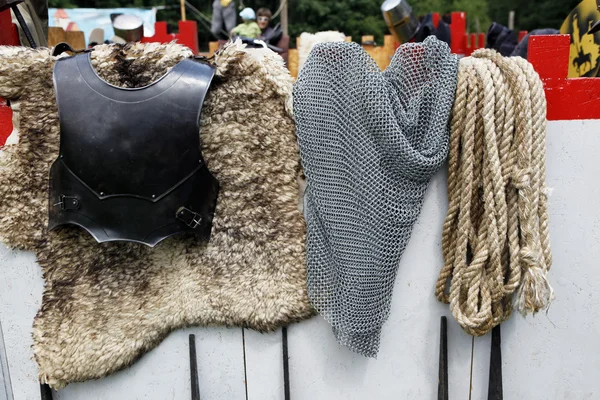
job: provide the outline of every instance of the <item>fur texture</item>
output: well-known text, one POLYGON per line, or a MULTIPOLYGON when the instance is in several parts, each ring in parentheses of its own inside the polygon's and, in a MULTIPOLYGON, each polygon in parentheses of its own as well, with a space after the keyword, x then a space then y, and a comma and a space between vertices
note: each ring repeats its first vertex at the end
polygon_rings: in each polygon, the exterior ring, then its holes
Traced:
MULTIPOLYGON (((15 248, 32 250, 36 253, 46 281, 41 308, 34 321, 34 354, 39 367, 40 380, 58 389, 71 382, 101 377, 128 366, 144 353, 153 348, 172 330, 189 325, 208 325, 243 326, 265 332, 310 317, 314 313, 306 295, 305 254, 305 223, 297 207, 299 192, 297 180, 300 170, 294 123, 286 109, 290 104, 292 79, 275 53, 250 55, 240 43, 232 43, 216 56, 217 78, 202 111, 201 144, 207 165, 220 182, 221 186, 210 243, 203 245, 193 236, 181 236, 167 239, 153 249, 133 243, 96 243, 90 235, 75 226, 47 232, 47 195, 49 167, 57 156, 59 147, 59 128, 52 81, 53 58, 49 50, 0 47, 0 96, 21 100, 19 143, 5 147, 0 165, 0 236, 5 243, 15 248)), ((137 44, 132 46, 102 45, 93 52, 93 63, 101 78, 115 85, 130 87, 147 85, 191 53, 179 45, 137 44)))
POLYGON ((300 35, 300 39, 298 47, 299 60, 298 61, 298 72, 301 70, 309 55, 313 47, 318 43, 333 42, 341 42, 345 41, 345 34, 337 31, 324 31, 315 33, 315 34, 304 32, 300 35))

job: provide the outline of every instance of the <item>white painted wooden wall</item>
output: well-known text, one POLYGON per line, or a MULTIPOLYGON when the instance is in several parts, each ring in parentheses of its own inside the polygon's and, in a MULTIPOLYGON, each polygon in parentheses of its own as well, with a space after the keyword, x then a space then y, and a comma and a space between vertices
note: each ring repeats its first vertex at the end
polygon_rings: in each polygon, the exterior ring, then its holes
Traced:
MULTIPOLYGON (((547 152, 548 184, 552 190, 550 201, 550 222, 554 265, 550 275, 557 297, 549 311, 526 319, 517 314, 502 326, 504 398, 509 400, 600 399, 600 134, 600 121, 561 121, 549 123, 547 152)), ((450 399, 469 399, 472 360, 472 400, 487 399, 490 336, 474 339, 464 334, 445 306, 435 300, 433 289, 441 263, 441 227, 446 209, 445 175, 440 171, 429 188, 423 210, 401 262, 394 293, 391 316, 384 327, 378 359, 368 359, 352 353, 336 343, 327 323, 320 316, 288 328, 291 395, 292 399, 435 399, 437 391, 440 316, 449 316, 450 399)), ((283 379, 281 333, 266 334, 225 328, 190 328, 173 333, 155 349, 144 356, 133 367, 100 380, 73 384, 55 394, 53 398, 62 400, 151 399, 190 399, 188 333, 196 334, 201 399, 206 400, 228 399, 283 400, 283 379)), ((32 358, 31 323, 40 303, 43 285, 40 270, 32 254, 9 251, 0 246, 0 321, 4 336, 14 400, 40 399, 36 366, 32 358)), ((0 400, 7 396, 0 389, 0 400)))

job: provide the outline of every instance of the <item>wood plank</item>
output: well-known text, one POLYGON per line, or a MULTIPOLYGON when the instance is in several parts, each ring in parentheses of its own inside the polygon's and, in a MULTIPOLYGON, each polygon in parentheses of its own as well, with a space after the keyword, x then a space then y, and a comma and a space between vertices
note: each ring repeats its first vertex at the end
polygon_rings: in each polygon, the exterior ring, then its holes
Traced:
MULTIPOLYGON (((600 187, 591 184, 600 174, 600 165, 594 162, 600 143, 600 121, 559 121, 548 124, 548 184, 550 188, 550 222, 555 265, 549 276, 558 296, 548 313, 525 319, 518 314, 502 325, 504 394, 507 399, 594 399, 600 397, 600 384, 594 375, 600 368, 600 358, 589 356, 600 353, 599 333, 600 275, 596 272, 600 251, 597 239, 600 235, 600 187)), ((360 399, 435 398, 437 387, 439 328, 439 316, 448 315, 450 398, 468 398, 471 341, 450 315, 447 306, 437 303, 433 295, 433 288, 441 262, 441 227, 446 207, 444 174, 439 172, 430 185, 421 214, 401 263, 395 287, 391 316, 384 326, 380 354, 377 360, 369 360, 354 354, 336 343, 329 325, 320 317, 291 326, 289 330, 291 397, 303 399, 360 399)), ((102 380, 71 385, 57 394, 60 399, 93 399, 97 392, 108 398, 122 398, 123 393, 132 394, 126 398, 189 398, 187 334, 191 332, 197 335, 201 398, 245 398, 239 329, 195 328, 176 332, 152 352, 143 357, 133 367, 102 380)), ((9 251, 0 245, 0 288, 0 318, 4 334, 15 399, 39 399, 36 365, 31 359, 31 323, 39 305, 43 284, 39 267, 30 253, 9 251)), ((246 339, 248 399, 283 399, 283 370, 280 332, 264 335, 247 330, 246 339)), ((488 387, 490 335, 475 340, 473 399, 486 399, 488 387)))
POLYGON ((69 43, 74 50, 82 50, 87 48, 84 33, 81 31, 67 31, 66 34, 66 42, 69 43))
MULTIPOLYGON (((471 337, 465 334, 451 316, 447 305, 438 303, 433 293, 437 275, 442 264, 441 251, 441 230, 447 204, 445 172, 436 175, 427 193, 422 213, 416 225, 410 242, 401 261, 395 287, 390 318, 384 326, 378 359, 369 359, 354 353, 336 343, 330 325, 320 316, 288 327, 291 398, 316 400, 335 399, 427 399, 436 398, 438 386, 440 315, 448 316, 449 398, 467 398, 469 390, 469 377, 471 361, 471 337)), ((265 335, 249 332, 246 337, 247 370, 249 400, 260 399, 283 400, 283 375, 281 341, 280 333, 265 335)))
POLYGON ((289 49, 288 54, 288 68, 292 77, 297 78, 298 74, 298 68, 299 56, 298 49, 289 49))
MULTIPOLYGON (((102 379, 72 384, 54 394, 55 400, 69 400, 142 399, 157 400, 190 398, 189 351, 188 336, 191 332, 196 335, 200 392, 202 400, 239 399, 245 398, 243 355, 241 329, 214 328, 190 328, 173 332, 156 348, 143 356, 129 368, 102 379)), ((39 307, 43 286, 40 267, 31 253, 9 250, 0 244, 0 263, 2 270, 0 277, 0 316, 5 340, 14 396, 15 400, 39 399, 40 391, 37 379, 37 366, 33 360, 31 330, 33 319, 39 307)))
POLYGON ((532 36, 529 45, 528 58, 543 81, 548 106, 547 115, 548 120, 600 119, 600 79, 596 78, 567 78, 570 52, 570 35, 541 35, 539 36, 532 36))
POLYGON ((396 49, 396 43, 394 37, 391 35, 385 35, 384 38, 384 47, 388 56, 390 60, 394 54, 396 49))
POLYGON ((7 101, 0 97, 0 148, 4 145, 6 141, 13 131, 13 125, 12 121, 13 113, 12 109, 8 105, 7 101))
POLYGON ((215 55, 213 54, 218 50, 219 46, 219 42, 217 41, 211 41, 213 42, 209 42, 209 56, 215 55))
POLYGON ((0 400, 12 400, 13 398, 9 367, 8 366, 8 361, 6 355, 6 350, 4 342, 4 338, 2 330, 2 325, 0 322, 0 400))
MULTIPOLYGON (((600 382, 597 377, 600 366, 600 343, 597 338, 600 331, 600 276, 598 272, 600 225, 600 186, 593 184, 600 175, 600 164, 595 161, 600 144, 600 120, 586 121, 557 121, 548 123, 547 163, 547 184, 549 188, 550 236, 553 255, 553 266, 549 274, 549 279, 554 288, 556 297, 548 312, 525 318, 518 314, 513 315, 502 327, 503 390, 505 399, 600 399, 600 382)), ((473 399, 487 399, 490 350, 490 335, 476 340, 473 384, 473 399)))
POLYGON ((374 36, 372 35, 363 35, 361 39, 361 43, 367 42, 370 41, 374 42, 374 36))
POLYGON ((83 31, 69 31, 65 32, 62 28, 58 27, 49 27, 48 34, 48 43, 49 47, 55 47, 58 43, 65 42, 71 45, 74 50, 82 50, 87 48, 83 31))
POLYGON ((2 271, 0 276, 0 321, 3 330, 8 366, 11 376, 12 389, 15 400, 21 400, 36 399, 40 397, 40 390, 37 378, 37 367, 34 361, 31 347, 33 343, 31 333, 33 319, 39 307, 43 288, 43 282, 40 269, 32 253, 19 251, 11 251, 4 246, 0 244, 0 264, 2 271))
POLYGON ((66 32, 60 27, 49 27, 48 30, 48 45, 49 47, 53 47, 62 42, 66 42, 66 32))
MULTIPOLYGON (((282 339, 281 328, 277 331, 272 333, 264 334, 250 330, 245 330, 246 347, 246 365, 248 396, 248 400, 284 400, 282 339)), ((291 389, 291 398, 298 398, 294 392, 293 386, 291 389)), ((296 355, 290 352, 290 364, 296 355)), ((292 341, 294 337, 289 337, 287 341, 292 341)))
POLYGON ((20 46, 20 41, 17 26, 12 23, 11 13, 11 9, 6 9, 0 12, 0 45, 7 45, 20 46))
POLYGON ((123 393, 127 394, 126 399, 154 399, 158 400, 171 399, 191 399, 191 391, 189 353, 189 334, 193 333, 196 337, 198 376, 201 400, 244 399, 245 393, 241 329, 213 328, 189 328, 171 333, 158 347, 145 355, 129 368, 99 380, 71 384, 55 394, 54 400, 99 400, 124 398, 123 393))

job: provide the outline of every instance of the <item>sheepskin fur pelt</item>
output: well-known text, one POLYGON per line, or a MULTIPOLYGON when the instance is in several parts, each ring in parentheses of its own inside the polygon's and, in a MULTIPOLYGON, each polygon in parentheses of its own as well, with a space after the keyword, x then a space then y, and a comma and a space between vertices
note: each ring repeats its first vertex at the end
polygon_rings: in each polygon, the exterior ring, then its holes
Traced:
MULTIPOLYGON (((297 180, 300 170, 295 128, 290 112, 292 80, 280 57, 269 51, 246 50, 241 43, 231 43, 215 57, 216 77, 202 110, 200 136, 205 163, 221 184, 210 243, 202 244, 194 235, 172 237, 151 248, 140 244, 119 242, 99 244, 86 232, 75 226, 47 232, 48 172, 59 150, 59 127, 52 78, 53 66, 56 60, 48 49, 35 50, 17 47, 0 47, 0 96, 20 100, 19 142, 3 148, 0 159, 0 239, 10 247, 35 251, 46 282, 41 307, 33 323, 34 353, 41 381, 59 389, 70 382, 99 378, 128 366, 144 353, 156 346, 171 330, 192 325, 242 326, 264 332, 307 318, 314 314, 306 293, 305 258, 305 223, 297 207, 299 194, 297 180)), ((127 87, 139 87, 156 80, 182 59, 191 55, 187 48, 174 44, 99 45, 92 53, 92 62, 100 77, 112 84, 127 87)))
POLYGON ((298 47, 298 72, 301 70, 309 55, 313 47, 318 43, 333 42, 344 42, 346 37, 345 34, 337 31, 324 31, 311 34, 313 33, 304 32, 300 35, 298 47))

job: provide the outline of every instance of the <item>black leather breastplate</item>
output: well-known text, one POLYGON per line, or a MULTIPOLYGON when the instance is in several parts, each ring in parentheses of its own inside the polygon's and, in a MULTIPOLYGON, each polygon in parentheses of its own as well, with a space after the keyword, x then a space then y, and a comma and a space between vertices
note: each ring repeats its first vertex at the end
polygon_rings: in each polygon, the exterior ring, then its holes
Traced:
POLYGON ((54 70, 54 81, 60 121, 60 156, 51 166, 50 179, 49 229, 66 224, 73 224, 84 228, 100 242, 120 240, 138 242, 153 246, 167 237, 181 232, 195 232, 208 240, 219 188, 218 182, 207 169, 200 150, 199 125, 200 110, 214 73, 214 67, 190 60, 183 60, 158 81, 140 89, 125 89, 110 85, 98 77, 90 62, 89 53, 58 60, 54 70))

